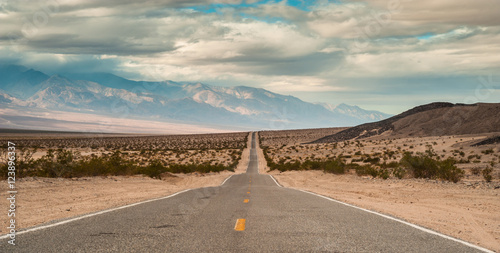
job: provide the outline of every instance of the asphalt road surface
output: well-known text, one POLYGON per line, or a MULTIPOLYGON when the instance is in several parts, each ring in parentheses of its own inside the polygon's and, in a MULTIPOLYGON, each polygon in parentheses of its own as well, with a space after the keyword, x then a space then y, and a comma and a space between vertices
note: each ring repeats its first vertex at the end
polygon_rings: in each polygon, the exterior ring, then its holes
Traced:
POLYGON ((417 229, 406 224, 304 192, 278 186, 271 176, 258 174, 257 156, 255 148, 256 143, 254 134, 248 170, 245 174, 233 175, 220 186, 190 190, 171 197, 104 213, 55 226, 17 235, 16 246, 8 245, 7 239, 3 239, 0 248, 0 252, 455 252, 482 252, 477 249, 449 239, 417 229))

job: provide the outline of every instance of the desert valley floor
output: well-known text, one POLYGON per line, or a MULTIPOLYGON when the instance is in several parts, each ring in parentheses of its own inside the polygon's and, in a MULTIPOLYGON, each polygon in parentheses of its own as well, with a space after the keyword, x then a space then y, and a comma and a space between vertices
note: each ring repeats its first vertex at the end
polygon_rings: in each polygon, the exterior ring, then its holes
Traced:
MULTIPOLYGON (((386 179, 365 175, 359 176, 352 170, 340 175, 314 170, 287 171, 269 170, 263 151, 259 149, 259 170, 261 174, 270 173, 283 186, 306 190, 317 193, 364 208, 401 218, 405 220, 490 249, 500 249, 500 196, 500 171, 498 161, 500 148, 498 144, 470 146, 489 135, 473 135, 426 137, 388 138, 381 136, 356 141, 331 144, 305 144, 322 136, 338 132, 343 129, 318 129, 320 130, 268 131, 259 133, 260 144, 275 161, 286 159, 292 161, 313 157, 320 160, 340 155, 348 162, 357 161, 367 155, 380 158, 387 162, 398 161, 406 150, 424 152, 431 147, 439 156, 464 158, 458 167, 465 171, 463 178, 457 183, 440 180, 405 178, 400 179, 391 175, 386 179), (491 182, 487 182, 477 170, 493 167, 491 182)), ((173 151, 154 155, 171 162, 196 161, 219 159, 221 163, 230 163, 232 158, 239 160, 234 172, 229 171, 202 173, 164 173, 160 180, 141 175, 82 177, 62 178, 26 177, 19 180, 18 227, 26 228, 56 220, 168 195, 186 189, 220 185, 230 175, 242 173, 248 164, 249 152, 248 145, 249 140, 248 134, 215 135, 218 143, 236 142, 231 145, 234 150, 241 149, 240 154, 232 150, 208 146, 202 150, 173 151)), ((62 140, 63 145, 83 136, 65 136, 55 139, 53 135, 43 138, 27 138, 32 142, 37 142, 41 147, 34 154, 41 157, 48 151, 42 147, 47 143, 55 145, 62 140)), ((103 149, 82 148, 75 145, 74 149, 82 154, 105 153, 103 149)), ((199 146, 200 138, 212 141, 213 136, 193 136, 191 141, 199 146)), ((0 193, 2 206, 6 205, 7 190, 0 193)), ((122 141, 128 137, 102 137, 105 144, 111 138, 122 141)), ((4 228, 9 221, 2 216, 2 234, 8 233, 4 228)), ((26 137, 2 136, 13 140, 26 141, 26 137)), ((138 160, 145 153, 137 151, 138 160)), ((135 152, 129 150, 127 154, 131 156, 135 152)), ((169 144, 182 142, 175 140, 169 144)), ((8 184, 2 180, 3 187, 8 184)))

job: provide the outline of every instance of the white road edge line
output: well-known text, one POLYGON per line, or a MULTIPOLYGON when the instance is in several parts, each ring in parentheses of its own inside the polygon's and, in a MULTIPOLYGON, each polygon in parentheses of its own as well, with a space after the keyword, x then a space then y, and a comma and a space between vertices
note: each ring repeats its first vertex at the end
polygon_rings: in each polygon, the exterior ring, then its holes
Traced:
MULTIPOLYGON (((278 187, 282 187, 276 180, 272 175, 269 175, 277 185, 278 187)), ((292 187, 292 189, 293 189, 293 188, 292 187)))
MULTIPOLYGON (((143 201, 114 208, 104 210, 93 213, 88 214, 65 220, 51 224, 38 226, 30 228, 29 229, 16 232, 16 235, 24 234, 30 232, 41 230, 48 228, 53 227, 64 224, 83 219, 94 216, 126 208, 146 203, 165 199, 173 197, 180 194, 194 189, 188 189, 172 194, 168 196, 152 199, 143 201)), ((7 235, 0 236, 0 239, 3 239, 10 238, 8 233, 7 235)), ((196 188, 196 189, 200 189, 201 188, 196 188)))
POLYGON ((289 188, 314 195, 343 205, 357 209, 383 217, 412 227, 427 233, 439 236, 443 238, 451 240, 457 242, 484 252, 491 253, 495 253, 495 252, 479 246, 473 244, 453 237, 446 235, 440 233, 420 226, 401 220, 387 215, 366 209, 353 205, 318 194, 304 190, 293 188, 289 188))
POLYGON ((228 181, 231 177, 235 174, 231 175, 224 180, 220 185, 221 186, 225 184, 227 180, 228 181))

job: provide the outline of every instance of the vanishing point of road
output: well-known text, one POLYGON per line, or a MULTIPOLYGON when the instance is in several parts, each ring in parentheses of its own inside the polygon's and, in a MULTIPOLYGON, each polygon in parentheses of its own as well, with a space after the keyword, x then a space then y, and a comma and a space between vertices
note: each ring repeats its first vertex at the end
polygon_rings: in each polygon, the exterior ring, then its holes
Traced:
POLYGON ((7 243, 7 239, 3 239, 0 245, 0 252, 259 252, 470 252, 482 252, 480 248, 421 229, 416 228, 409 224, 337 202, 321 196, 279 186, 271 176, 259 174, 256 147, 257 143, 254 132, 252 136, 249 165, 246 173, 231 176, 220 187, 211 187, 189 190, 156 200, 83 217, 36 228, 28 232, 17 234, 15 247, 7 243))

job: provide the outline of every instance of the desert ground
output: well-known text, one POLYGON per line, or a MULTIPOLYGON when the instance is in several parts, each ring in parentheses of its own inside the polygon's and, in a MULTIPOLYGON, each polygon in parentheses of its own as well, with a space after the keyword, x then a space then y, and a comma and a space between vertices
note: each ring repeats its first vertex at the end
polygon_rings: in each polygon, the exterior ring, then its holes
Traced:
POLYGON ((500 169, 499 163, 500 145, 496 144, 477 146, 470 146, 487 137, 495 134, 451 136, 392 138, 386 136, 380 136, 354 141, 323 144, 303 144, 314 140, 306 135, 301 138, 297 133, 295 142, 284 143, 281 139, 287 133, 279 132, 260 132, 262 147, 268 147, 268 154, 276 163, 280 160, 287 162, 302 161, 314 159, 319 160, 340 156, 348 163, 355 162, 363 164, 362 160, 368 157, 380 159, 379 163, 400 161, 405 151, 422 152, 431 149, 443 160, 451 156, 460 162, 456 165, 466 172, 460 182, 456 183, 440 180, 407 178, 399 179, 392 175, 386 180, 379 177, 374 178, 366 175, 358 176, 353 170, 341 175, 336 175, 319 171, 268 171, 263 153, 259 158, 261 173, 272 174, 281 185, 313 192, 364 208, 397 217, 418 225, 498 251, 500 250, 500 169), (492 182, 486 182, 480 171, 486 168, 492 168, 492 182))
MULTIPOLYGON (((53 178, 31 176, 17 179, 17 227, 21 229, 38 225, 51 221, 93 212, 168 195, 187 189, 220 185, 229 176, 236 173, 243 173, 248 165, 249 155, 248 143, 250 139, 248 133, 216 135, 157 136, 153 137, 133 136, 125 137, 121 135, 91 137, 74 134, 57 135, 57 132, 48 134, 32 134, 24 137, 18 134, 11 136, 3 134, 0 138, 5 138, 17 143, 24 143, 26 152, 29 147, 38 146, 33 155, 33 159, 39 159, 46 155, 49 149, 59 149, 69 145, 66 149, 82 156, 100 155, 113 152, 116 148, 123 151, 123 157, 139 164, 146 164, 152 159, 161 159, 167 163, 178 164, 201 163, 205 162, 227 164, 232 163, 236 159, 238 163, 233 172, 229 171, 202 173, 197 172, 189 173, 163 173, 160 180, 141 175, 109 176, 105 175, 93 177, 53 178), (171 147, 165 151, 157 151, 152 148, 158 145, 171 147), (104 143, 104 147, 95 148, 89 147, 97 142, 104 143), (134 146, 129 143, 139 143, 143 150, 134 150, 134 146), (202 145, 203 149, 193 149, 202 145)), ((1 180, 0 206, 8 206, 7 198, 8 184, 6 180, 1 180)), ((0 233, 5 234, 8 221, 7 215, 0 217, 1 226, 0 233)))
POLYGON ((500 201, 499 190, 481 186, 470 186, 463 184, 446 183, 419 179, 390 179, 386 180, 359 177, 355 175, 338 175, 328 174, 318 171, 295 171, 281 172, 274 171, 269 173, 274 176, 279 183, 285 187, 290 187, 310 191, 367 209, 390 215, 433 230, 494 250, 500 250, 500 218, 498 214, 500 207, 500 201))
MULTIPOLYGON (((391 215, 408 221, 496 251, 500 250, 500 191, 499 144, 493 144, 474 147, 470 145, 489 135, 440 136, 436 137, 413 137, 393 139, 383 136, 355 141, 325 144, 304 144, 324 135, 337 132, 342 129, 322 129, 320 133, 313 130, 278 131, 260 132, 259 173, 273 175, 281 185, 314 192, 367 209, 391 215), (453 157, 462 161, 457 166, 465 171, 464 177, 457 183, 440 180, 405 178, 399 179, 392 175, 387 179, 363 175, 359 177, 353 170, 341 175, 315 171, 269 171, 264 155, 263 147, 275 161, 283 160, 290 161, 312 159, 321 160, 340 155, 346 162, 364 163, 362 159, 378 157, 381 162, 399 161, 405 151, 422 152, 431 149, 443 159, 453 157), (487 167, 493 167, 491 182, 486 182, 480 172, 487 167)), ((198 141, 184 142, 185 148, 168 149, 165 153, 148 151, 142 153, 141 159, 158 158, 180 163, 190 161, 194 162, 231 159, 232 150, 242 148, 235 171, 200 173, 166 173, 158 180, 141 175, 62 178, 28 177, 18 180, 18 227, 25 228, 56 220, 168 195, 185 189, 219 185, 230 175, 244 172, 248 164, 249 151, 240 144, 243 139, 249 142, 248 133, 244 133, 243 138, 230 135, 239 141, 220 141, 214 146, 209 145, 203 150, 186 149, 191 145, 199 145, 198 141), (233 142, 230 149, 224 149, 218 146, 233 142)), ((80 144, 71 148, 85 155, 109 152, 113 150, 95 149, 80 144)), ((3 180, 0 195, 0 205, 7 205, 7 183, 3 180)), ((141 155, 141 151, 127 148, 128 156, 141 155)), ((0 217, 1 224, 7 224, 7 217, 0 217)), ((46 152, 47 147, 42 147, 36 152, 46 152)), ((50 148, 59 148, 54 143, 50 148)), ((7 232, 2 228, 2 234, 7 232)), ((66 137, 62 142, 67 143, 66 137)))
MULTIPOLYGON (((17 225, 20 229, 39 225, 51 221, 75 216, 129 204, 145 200, 166 196, 186 189, 213 186, 218 186, 231 172, 200 174, 195 173, 188 175, 180 174, 160 180, 153 179, 145 176, 119 176, 97 177, 87 177, 70 179, 62 178, 25 178, 18 181, 17 206, 16 217, 17 225)), ((0 206, 8 206, 7 197, 7 189, 4 188, 0 195, 0 206)), ((7 234, 8 218, 6 214, 1 217, 2 234, 7 234)), ((2 180, 3 185, 8 184, 2 180)))

